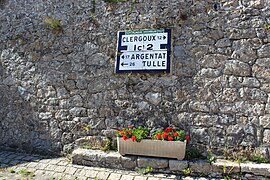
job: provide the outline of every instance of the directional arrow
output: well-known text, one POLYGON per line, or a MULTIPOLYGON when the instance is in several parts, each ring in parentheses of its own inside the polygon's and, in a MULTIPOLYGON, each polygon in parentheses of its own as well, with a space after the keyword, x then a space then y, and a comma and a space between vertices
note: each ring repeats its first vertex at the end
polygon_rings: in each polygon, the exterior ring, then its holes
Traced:
POLYGON ((123 60, 125 56, 124 55, 120 56, 122 57, 123 60))
POLYGON ((163 40, 166 39, 166 36, 163 36, 163 40))
POLYGON ((127 63, 121 63, 122 66, 127 65, 129 64, 127 63))

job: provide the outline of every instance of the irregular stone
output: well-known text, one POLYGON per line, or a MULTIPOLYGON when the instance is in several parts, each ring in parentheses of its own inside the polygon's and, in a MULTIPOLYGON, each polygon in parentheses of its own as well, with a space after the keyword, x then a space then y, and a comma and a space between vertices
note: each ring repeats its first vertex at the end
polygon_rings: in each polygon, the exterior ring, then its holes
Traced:
POLYGON ((227 47, 231 46, 231 42, 230 39, 226 38, 224 38, 219 40, 218 40, 215 45, 217 47, 227 47))
POLYGON ((167 168, 168 166, 168 161, 167 159, 151 158, 142 157, 138 157, 137 162, 139 168, 143 168, 152 167, 154 169, 160 169, 167 168))
POLYGON ((243 80, 242 85, 248 87, 252 88, 256 88, 260 87, 260 83, 257 78, 251 77, 243 77, 243 80))
POLYGON ((269 129, 265 129, 267 130, 264 130, 263 139, 263 143, 270 144, 270 130, 269 129))
POLYGON ((206 78, 215 78, 221 75, 221 71, 216 69, 207 68, 203 68, 205 69, 202 69, 198 72, 199 76, 206 78))
POLYGON ((264 128, 270 128, 270 114, 267 115, 263 116, 261 116, 259 117, 260 125, 264 128))
POLYGON ((261 89, 253 88, 243 88, 239 90, 239 91, 241 98, 249 99, 254 101, 263 102, 263 103, 267 102, 268 97, 267 93, 264 93, 266 92, 259 90, 261 89))
POLYGON ((161 94, 159 93, 150 93, 150 92, 145 95, 146 100, 147 100, 151 103, 155 105, 157 105, 161 102, 162 98, 161 100, 161 94))
POLYGON ((251 67, 247 64, 243 62, 236 60, 232 60, 228 61, 225 65, 224 74, 238 76, 250 76, 251 74, 251 67))
POLYGON ((70 114, 76 117, 83 117, 87 116, 87 110, 85 108, 79 107, 75 107, 69 110, 70 114))
POLYGON ((52 118, 52 113, 50 112, 44 112, 46 113, 41 113, 39 114, 39 118, 43 120, 47 120, 51 118, 52 118))
POLYGON ((269 58, 270 56, 270 45, 268 44, 266 45, 264 45, 257 51, 259 59, 260 58, 269 58))
POLYGON ((225 63, 228 58, 227 56, 219 54, 211 54, 204 56, 199 62, 203 67, 208 68, 218 68, 223 67, 225 63))

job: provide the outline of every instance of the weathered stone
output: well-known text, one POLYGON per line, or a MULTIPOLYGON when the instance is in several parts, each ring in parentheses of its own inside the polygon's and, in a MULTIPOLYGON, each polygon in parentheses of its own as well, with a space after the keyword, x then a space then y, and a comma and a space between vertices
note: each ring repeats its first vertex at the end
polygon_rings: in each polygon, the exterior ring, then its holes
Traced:
POLYGON ((87 114, 87 112, 85 108, 77 107, 75 107, 69 110, 69 111, 71 115, 78 117, 86 116, 87 114))
POLYGON ((167 168, 168 166, 168 161, 167 159, 151 158, 142 157, 138 157, 137 162, 139 168, 144 168, 151 167, 155 169, 160 169, 167 168))
POLYGON ((155 105, 158 105, 161 101, 161 94, 159 93, 148 93, 148 95, 147 93, 145 97, 146 99, 147 100, 151 103, 155 105))
POLYGON ((269 114, 264 116, 259 117, 260 125, 265 128, 270 128, 270 115, 269 114))
POLYGON ((227 56, 219 54, 211 54, 204 56, 199 62, 203 67, 210 68, 218 68, 223 67, 225 63, 228 58, 227 56))
POLYGON ((270 45, 264 45, 256 52, 258 53, 258 57, 261 58, 269 58, 270 56, 270 45))
POLYGON ((213 172, 226 173, 224 174, 236 173, 240 173, 240 165, 238 163, 230 161, 224 160, 222 160, 218 159, 216 163, 215 161, 212 165, 213 169, 213 172))
POLYGON ((169 160, 169 169, 172 171, 181 171, 181 172, 188 167, 188 161, 183 161, 173 160, 169 160))
POLYGON ((265 102, 267 101, 268 96, 265 92, 255 88, 244 88, 240 89, 240 93, 239 91, 241 97, 244 98, 246 98, 254 101, 265 102))
POLYGON ((211 173, 212 171, 212 167, 209 162, 201 160, 199 161, 193 161, 189 162, 189 167, 196 173, 201 173, 206 175, 211 173))
POLYGON ((121 168, 121 158, 120 160, 121 155, 119 153, 115 152, 111 152, 107 154, 106 153, 105 158, 106 166, 112 168, 121 168))
POLYGON ((260 81, 259 83, 258 79, 250 77, 244 77, 243 80, 242 85, 247 87, 256 88, 260 87, 260 81))
POLYGON ((136 165, 137 166, 136 162, 136 158, 133 156, 121 156, 121 163, 123 168, 130 169, 135 169, 136 165))
POLYGON ((246 173, 251 173, 257 175, 270 176, 270 164, 262 164, 246 163, 242 163, 240 164, 241 168, 241 172, 246 173))
POLYGON ((268 129, 267 128, 264 132, 263 137, 263 143, 269 144, 270 142, 270 130, 268 129))
POLYGON ((247 64, 240 61, 235 60, 232 60, 228 61, 225 65, 224 73, 228 75, 241 76, 250 76, 251 74, 251 67, 247 64))
POLYGON ((215 45, 217 47, 227 47, 231 46, 231 43, 229 39, 228 38, 224 38, 219 40, 218 40, 215 45))

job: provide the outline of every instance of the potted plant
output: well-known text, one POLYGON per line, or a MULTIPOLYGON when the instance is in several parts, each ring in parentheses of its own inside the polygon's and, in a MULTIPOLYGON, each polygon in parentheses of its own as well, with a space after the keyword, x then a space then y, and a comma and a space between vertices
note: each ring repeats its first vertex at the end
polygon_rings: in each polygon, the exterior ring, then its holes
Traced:
POLYGON ((177 130, 170 127, 165 130, 166 131, 160 130, 154 132, 150 138, 149 133, 150 131, 146 128, 141 127, 135 128, 130 126, 121 130, 117 130, 116 134, 117 136, 117 140, 118 152, 122 155, 129 154, 134 155, 153 156, 157 157, 176 158, 179 160, 181 160, 185 157, 186 143, 191 137, 187 136, 183 130, 177 130))

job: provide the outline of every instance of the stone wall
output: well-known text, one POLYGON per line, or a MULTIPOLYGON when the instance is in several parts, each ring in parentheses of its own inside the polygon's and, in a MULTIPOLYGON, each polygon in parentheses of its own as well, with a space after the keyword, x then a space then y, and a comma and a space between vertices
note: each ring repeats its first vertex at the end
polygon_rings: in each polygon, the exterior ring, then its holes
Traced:
POLYGON ((268 157, 270 140, 270 0, 221 0, 217 1, 185 0, 139 0, 135 2, 109 3, 102 0, 90 1, 74 1, 70 0, 60 1, 24 1, 6 0, 0 2, 0 116, 0 145, 36 150, 60 152, 68 144, 85 135, 97 135, 112 136, 115 129, 132 125, 142 125, 153 129, 170 126, 175 126, 186 130, 192 137, 191 143, 204 149, 212 149, 217 152, 223 152, 224 148, 237 147, 257 147, 268 157), (172 28, 173 48, 172 75, 115 75, 114 70, 117 36, 117 31, 133 29, 158 29, 161 28, 172 28), (63 29, 56 31, 45 25, 44 21, 49 16, 62 21, 63 29))

